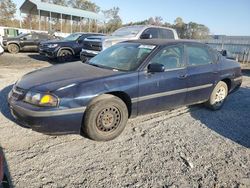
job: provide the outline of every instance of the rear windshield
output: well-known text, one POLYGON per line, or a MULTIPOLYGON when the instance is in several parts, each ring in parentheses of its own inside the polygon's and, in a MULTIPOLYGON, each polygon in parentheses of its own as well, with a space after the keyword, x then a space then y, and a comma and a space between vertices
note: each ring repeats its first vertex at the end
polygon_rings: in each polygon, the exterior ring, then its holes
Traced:
POLYGON ((127 26, 129 27, 124 27, 117 30, 111 35, 114 36, 120 36, 118 37, 125 36, 135 36, 145 27, 143 26, 127 26))

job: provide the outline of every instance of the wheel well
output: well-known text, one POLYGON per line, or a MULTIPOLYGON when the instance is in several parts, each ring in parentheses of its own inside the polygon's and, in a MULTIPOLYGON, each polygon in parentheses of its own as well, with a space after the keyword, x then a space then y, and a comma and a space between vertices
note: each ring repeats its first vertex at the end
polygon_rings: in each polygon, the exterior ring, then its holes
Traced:
POLYGON ((126 105, 127 106, 128 112, 129 117, 130 117, 132 108, 132 104, 131 99, 128 94, 124 93, 126 92, 117 91, 115 92, 106 93, 106 94, 110 94, 115 96, 121 99, 126 105))
POLYGON ((20 45, 18 43, 12 42, 10 44, 9 42, 7 46, 13 44, 17 45, 19 48, 20 50, 20 45))
MULTIPOLYGON (((130 117, 132 108, 132 104, 131 99, 128 94, 127 94, 124 92, 118 91, 114 91, 116 92, 111 92, 100 95, 91 100, 87 106, 87 107, 99 100, 109 96, 105 95, 106 94, 112 95, 117 97, 121 99, 126 105, 128 110, 128 117, 130 117)), ((80 130, 80 134, 84 136, 84 132, 82 131, 82 127, 80 130)), ((85 113, 84 114, 82 120, 82 125, 83 125, 85 113)))
POLYGON ((58 50, 57 57, 62 50, 66 50, 71 51, 71 52, 74 56, 74 52, 73 49, 69 48, 61 48, 58 50))
POLYGON ((226 83, 228 88, 228 91, 230 91, 231 87, 231 80, 228 78, 224 78, 226 79, 220 80, 226 83))

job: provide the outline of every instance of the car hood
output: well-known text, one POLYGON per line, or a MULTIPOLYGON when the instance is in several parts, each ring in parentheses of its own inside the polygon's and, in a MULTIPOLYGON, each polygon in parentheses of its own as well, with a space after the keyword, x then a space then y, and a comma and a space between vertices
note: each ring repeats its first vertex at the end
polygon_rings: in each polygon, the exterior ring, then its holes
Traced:
POLYGON ((21 80, 17 82, 17 86, 23 89, 27 90, 32 89, 44 92, 53 91, 65 86, 72 84, 76 84, 80 82, 89 81, 108 76, 117 74, 121 74, 123 72, 112 71, 114 70, 105 69, 82 63, 83 62, 75 62, 73 63, 69 63, 61 65, 57 65, 42 69, 34 71, 23 76, 21 80))
POLYGON ((72 43, 76 41, 72 41, 60 40, 56 39, 58 40, 54 39, 56 40, 51 40, 42 42, 40 43, 44 45, 57 44, 66 44, 67 42, 67 44, 71 42, 72 43))

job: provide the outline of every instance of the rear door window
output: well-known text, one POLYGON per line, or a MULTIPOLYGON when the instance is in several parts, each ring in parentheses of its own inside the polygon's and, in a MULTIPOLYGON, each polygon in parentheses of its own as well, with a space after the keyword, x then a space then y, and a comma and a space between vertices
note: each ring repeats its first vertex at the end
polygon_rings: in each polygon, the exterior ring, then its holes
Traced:
POLYGON ((213 63, 213 59, 208 51, 209 50, 205 47, 193 45, 187 45, 187 55, 189 66, 197 66, 202 65, 211 64, 213 63))
POLYGON ((163 28, 159 29, 160 31, 160 38, 163 39, 174 39, 174 36, 173 31, 172 31, 168 29, 164 29, 163 28))

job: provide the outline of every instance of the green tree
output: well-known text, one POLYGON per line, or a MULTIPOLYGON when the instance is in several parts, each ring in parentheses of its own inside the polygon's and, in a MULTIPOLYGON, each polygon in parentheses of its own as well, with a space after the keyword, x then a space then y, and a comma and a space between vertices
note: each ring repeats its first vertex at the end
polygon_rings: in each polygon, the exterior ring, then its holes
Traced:
POLYGON ((67 6, 68 4, 67 0, 40 0, 43 2, 50 3, 58 5, 67 6))
POLYGON ((150 17, 148 20, 148 24, 151 25, 161 26, 165 23, 163 23, 163 18, 159 16, 155 16, 157 17, 150 17))
POLYGON ((80 9, 85 10, 96 12, 99 12, 100 11, 100 7, 88 0, 72 0, 67 3, 71 6, 71 7, 80 9))
POLYGON ((119 7, 114 7, 108 10, 103 11, 104 17, 105 15, 106 23, 106 31, 107 33, 111 33, 122 26, 122 21, 119 15, 119 11, 120 11, 119 7))
POLYGON ((67 6, 68 4, 66 0, 52 0, 52 4, 53 3, 57 5, 67 6))
POLYGON ((13 20, 16 12, 16 4, 11 0, 0 0, 0 25, 7 26, 11 26, 10 20, 13 20))
POLYGON ((186 22, 185 24, 182 18, 178 17, 177 17, 174 22, 173 28, 177 31, 179 38, 186 38, 185 33, 186 35, 186 31, 187 25, 186 22))
POLYGON ((202 24, 194 23, 196 22, 189 22, 187 25, 185 33, 186 38, 189 39, 205 39, 209 37, 209 32, 210 34, 209 28, 202 24))

